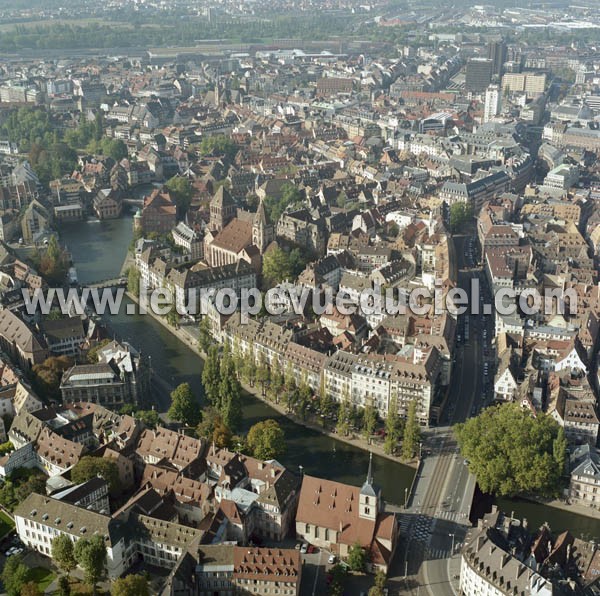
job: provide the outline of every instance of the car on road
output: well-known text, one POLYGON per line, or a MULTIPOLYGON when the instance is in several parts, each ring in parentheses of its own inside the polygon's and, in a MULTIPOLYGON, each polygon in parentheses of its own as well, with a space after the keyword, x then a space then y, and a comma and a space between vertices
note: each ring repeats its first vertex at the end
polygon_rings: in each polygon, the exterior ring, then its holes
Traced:
POLYGON ((300 549, 301 554, 307 554, 308 546, 308 544, 307 543, 303 543, 300 549))
POLYGON ((330 564, 334 564, 336 561, 336 556, 334 554, 330 554, 328 558, 328 563, 330 564))

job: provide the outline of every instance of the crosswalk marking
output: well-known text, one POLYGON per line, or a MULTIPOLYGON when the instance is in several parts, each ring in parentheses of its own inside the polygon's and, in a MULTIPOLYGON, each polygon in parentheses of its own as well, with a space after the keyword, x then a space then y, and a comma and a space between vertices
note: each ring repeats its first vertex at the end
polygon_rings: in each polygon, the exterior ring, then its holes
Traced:
POLYGON ((431 560, 432 559, 443 559, 448 558, 449 554, 449 550, 445 549, 428 549, 427 553, 431 560))

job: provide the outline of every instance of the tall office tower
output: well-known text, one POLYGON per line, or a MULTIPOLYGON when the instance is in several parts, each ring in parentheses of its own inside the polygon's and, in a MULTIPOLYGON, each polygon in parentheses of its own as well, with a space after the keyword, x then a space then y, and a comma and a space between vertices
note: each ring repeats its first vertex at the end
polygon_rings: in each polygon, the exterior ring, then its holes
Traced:
POLYGON ((482 58, 472 58, 467 62, 466 71, 466 77, 465 86, 467 91, 478 92, 482 92, 486 90, 491 81, 492 76, 493 60, 482 58))
POLYGON ((484 117, 484 122, 487 122, 500 113, 501 109, 502 94, 499 85, 490 85, 486 90, 485 96, 484 117))
POLYGON ((499 78, 502 74, 503 66, 507 59, 507 47, 504 41, 501 39, 496 41, 492 41, 488 43, 488 58, 493 61, 492 71, 492 75, 499 78))

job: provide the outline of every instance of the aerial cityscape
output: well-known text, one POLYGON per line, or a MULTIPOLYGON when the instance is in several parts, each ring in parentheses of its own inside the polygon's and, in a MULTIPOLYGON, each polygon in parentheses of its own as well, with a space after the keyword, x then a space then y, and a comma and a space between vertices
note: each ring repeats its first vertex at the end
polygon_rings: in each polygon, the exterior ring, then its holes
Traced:
POLYGON ((483 4, 404 0, 286 0, 243 2, 203 0, 5 0, 0 3, 0 596, 237 596, 600 596, 600 3, 590 0, 483 4))

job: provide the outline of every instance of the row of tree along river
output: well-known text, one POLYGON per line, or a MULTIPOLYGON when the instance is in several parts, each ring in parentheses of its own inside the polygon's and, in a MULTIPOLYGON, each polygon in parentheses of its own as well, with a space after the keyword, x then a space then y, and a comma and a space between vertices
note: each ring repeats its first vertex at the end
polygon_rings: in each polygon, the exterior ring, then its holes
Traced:
MULTIPOLYGON (((245 430, 258 421, 270 418, 276 419, 286 432, 287 451, 281 462, 290 469, 360 486, 365 479, 368 462, 367 452, 294 423, 252 395, 244 394, 244 426, 245 430)), ((161 409, 166 409, 167 388, 188 381, 197 396, 202 397, 201 371, 203 362, 201 358, 149 315, 126 315, 125 310, 129 300, 122 304, 120 314, 105 317, 106 325, 116 337, 127 341, 150 356, 153 370, 157 378, 163 380, 162 397, 157 405, 161 409)), ((61 241, 66 244, 73 257, 81 285, 118 276, 132 237, 132 221, 129 216, 116 220, 100 222, 96 221, 66 225, 61 230, 61 241)), ((564 511, 518 500, 502 499, 497 502, 502 509, 528 519, 529 527, 535 527, 547 520, 555 531, 569 529, 578 535, 600 540, 600 521, 564 511)), ((414 477, 414 469, 385 458, 374 456, 375 480, 382 488, 385 500, 400 506, 404 503, 405 488, 409 487, 414 477)))

